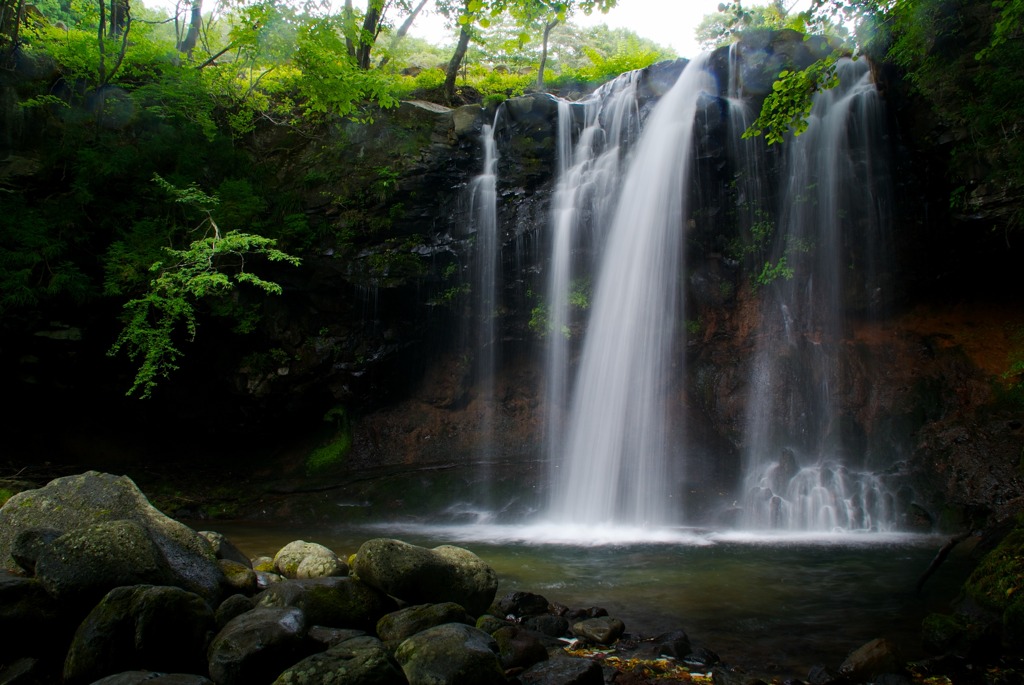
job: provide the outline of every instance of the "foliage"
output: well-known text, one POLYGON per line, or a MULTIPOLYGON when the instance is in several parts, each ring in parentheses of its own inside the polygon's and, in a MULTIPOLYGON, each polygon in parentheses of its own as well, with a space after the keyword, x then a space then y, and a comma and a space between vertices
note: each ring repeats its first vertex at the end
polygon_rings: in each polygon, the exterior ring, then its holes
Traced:
POLYGON ((176 202, 196 207, 206 215, 195 231, 203 231, 205 236, 192 242, 186 250, 164 248, 165 260, 153 263, 148 270, 155 275, 145 294, 125 304, 125 326, 108 352, 112 356, 124 349, 132 361, 142 359, 128 395, 139 393, 142 398, 150 397, 161 377, 165 378, 178 368, 177 363, 182 354, 176 341, 178 330, 183 327, 189 341, 195 338, 198 326, 197 305, 205 299, 226 295, 239 283, 252 285, 270 294, 281 294, 279 284, 265 280, 246 269, 246 259, 258 255, 272 261, 284 261, 298 266, 299 260, 275 248, 275 240, 232 230, 222 235, 210 212, 218 198, 206 194, 193 184, 183 189, 177 188, 156 175, 154 181, 174 196, 176 202))
POLYGON ((829 55, 814 62, 804 69, 784 70, 780 72, 771 92, 766 98, 758 117, 743 134, 744 138, 764 135, 768 144, 782 143, 790 131, 795 137, 806 131, 813 102, 812 97, 816 91, 834 88, 839 82, 836 66, 840 53, 835 51, 829 55))

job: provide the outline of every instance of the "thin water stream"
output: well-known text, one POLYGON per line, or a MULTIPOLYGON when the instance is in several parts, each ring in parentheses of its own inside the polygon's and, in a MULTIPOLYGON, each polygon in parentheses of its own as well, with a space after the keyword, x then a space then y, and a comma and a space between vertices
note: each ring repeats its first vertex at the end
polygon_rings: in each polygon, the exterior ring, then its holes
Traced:
POLYGON ((804 677, 816 663, 837 669, 849 651, 878 636, 895 640, 907 660, 919 657, 920 620, 930 611, 944 611, 963 578, 965 563, 954 554, 917 594, 913 587, 944 540, 931 536, 863 534, 774 536, 665 530, 655 534, 634 529, 605 529, 600 544, 570 544, 570 540, 584 531, 538 526, 466 526, 388 525, 335 528, 299 528, 266 524, 218 523, 215 527, 249 555, 272 554, 291 539, 320 542, 344 556, 355 552, 363 541, 375 537, 395 537, 427 547, 454 543, 472 550, 495 569, 500 579, 499 596, 511 590, 528 590, 573 608, 600 606, 624 621, 630 633, 649 637, 672 629, 686 629, 694 646, 715 650, 726 664, 756 674, 804 677))

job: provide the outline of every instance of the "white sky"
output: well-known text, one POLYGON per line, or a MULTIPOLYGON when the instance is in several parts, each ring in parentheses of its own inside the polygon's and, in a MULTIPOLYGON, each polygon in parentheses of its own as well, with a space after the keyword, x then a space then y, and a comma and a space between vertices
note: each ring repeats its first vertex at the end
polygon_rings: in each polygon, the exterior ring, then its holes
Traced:
MULTIPOLYGON (((577 11, 571 18, 572 22, 585 27, 606 24, 612 28, 629 28, 641 37, 650 39, 663 46, 671 47, 682 57, 692 57, 699 53, 699 48, 694 36, 694 31, 704 15, 717 11, 720 0, 618 0, 617 6, 605 14, 595 11, 589 16, 577 11)), ((438 44, 448 42, 448 35, 443 26, 443 20, 435 15, 420 15, 409 33, 438 44)))

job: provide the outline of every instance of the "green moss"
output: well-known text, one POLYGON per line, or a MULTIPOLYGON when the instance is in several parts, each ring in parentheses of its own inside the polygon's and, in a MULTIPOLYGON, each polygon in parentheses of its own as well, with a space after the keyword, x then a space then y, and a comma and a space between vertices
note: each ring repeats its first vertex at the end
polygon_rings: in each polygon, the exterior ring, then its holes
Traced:
POLYGON ((1018 598, 1024 587, 1024 529, 1018 528, 1012 532, 993 550, 984 557, 965 584, 965 592, 982 607, 1003 614, 1018 598))
POLYGON ((7 488, 0 488, 0 506, 6 503, 15 493, 14 491, 7 488))

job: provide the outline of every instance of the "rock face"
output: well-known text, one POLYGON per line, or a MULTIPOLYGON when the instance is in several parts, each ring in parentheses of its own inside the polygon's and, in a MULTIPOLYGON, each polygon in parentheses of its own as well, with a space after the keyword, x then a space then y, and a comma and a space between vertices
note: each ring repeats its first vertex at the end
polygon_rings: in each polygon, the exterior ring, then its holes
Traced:
POLYGON ((28 530, 51 530, 61 534, 38 551, 35 569, 48 591, 58 598, 72 598, 86 602, 97 600, 114 587, 144 583, 174 585, 195 593, 212 603, 220 600, 224 579, 210 544, 196 532, 166 516, 153 507, 130 479, 96 472, 56 479, 41 489, 17 493, 0 510, 0 561, 9 571, 20 568, 12 553, 17 537, 28 530))
POLYGON ((356 555, 355 572, 362 581, 383 592, 408 602, 417 604, 451 602, 461 605, 473 617, 485 612, 493 600, 497 590, 497 577, 494 571, 476 555, 464 549, 445 545, 430 550, 393 539, 377 538, 363 543, 356 555))

